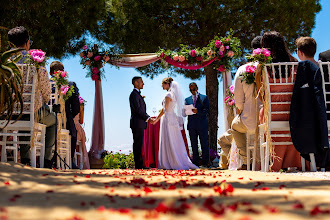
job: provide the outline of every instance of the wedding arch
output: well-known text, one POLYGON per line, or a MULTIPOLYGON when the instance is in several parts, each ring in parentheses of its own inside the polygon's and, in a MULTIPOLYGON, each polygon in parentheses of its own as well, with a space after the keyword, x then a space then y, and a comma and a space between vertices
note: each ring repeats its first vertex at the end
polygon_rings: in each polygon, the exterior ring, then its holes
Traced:
MULTIPOLYGON (((98 45, 89 46, 85 45, 82 52, 80 53, 81 59, 81 64, 88 69, 87 76, 91 78, 95 83, 95 92, 94 111, 91 143, 91 147, 89 153, 90 159, 94 158, 97 159, 100 157, 100 153, 104 150, 104 125, 103 100, 101 84, 101 80, 104 76, 103 64, 107 63, 119 67, 127 67, 136 68, 148 65, 160 60, 164 69, 169 64, 179 68, 194 70, 202 68, 211 64, 218 70, 218 73, 222 73, 223 85, 223 94, 225 97, 227 88, 231 85, 232 79, 230 70, 234 59, 241 56, 241 51, 240 42, 238 38, 232 36, 232 30, 223 37, 216 37, 210 41, 207 47, 190 49, 185 45, 180 45, 180 50, 174 51, 162 49, 155 53, 127 54, 115 54, 109 51, 100 51, 98 45)), ((226 119, 230 108, 224 104, 224 113, 226 119)), ((225 119, 225 130, 229 127, 225 119)))

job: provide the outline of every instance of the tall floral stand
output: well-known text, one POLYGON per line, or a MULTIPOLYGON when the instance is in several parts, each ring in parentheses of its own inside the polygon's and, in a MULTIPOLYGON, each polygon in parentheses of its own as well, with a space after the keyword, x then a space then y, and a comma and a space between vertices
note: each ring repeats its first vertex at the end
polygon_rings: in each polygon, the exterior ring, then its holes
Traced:
POLYGON ((104 150, 104 123, 103 102, 102 89, 101 84, 101 80, 96 80, 95 83, 95 92, 94 113, 93 127, 92 134, 92 141, 90 150, 88 154, 89 154, 89 160, 91 169, 99 169, 103 167, 104 163, 104 161, 102 157, 101 159, 101 154, 104 150))

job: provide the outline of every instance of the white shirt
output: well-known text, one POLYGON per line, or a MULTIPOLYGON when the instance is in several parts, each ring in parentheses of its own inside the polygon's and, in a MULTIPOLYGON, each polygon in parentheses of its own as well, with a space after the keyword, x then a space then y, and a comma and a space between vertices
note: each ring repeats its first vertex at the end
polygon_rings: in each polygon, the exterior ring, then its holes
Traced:
POLYGON ((236 73, 237 78, 235 77, 236 78, 235 85, 234 96, 236 107, 241 111, 241 115, 240 116, 244 125, 249 129, 247 130, 255 130, 255 129, 257 125, 257 119, 256 114, 259 109, 260 108, 256 108, 256 106, 255 102, 257 101, 254 94, 255 87, 254 84, 248 84, 243 81, 244 82, 241 81, 242 77, 241 74, 245 72, 246 72, 246 66, 251 65, 257 66, 259 64, 257 63, 248 63, 239 67, 236 73))

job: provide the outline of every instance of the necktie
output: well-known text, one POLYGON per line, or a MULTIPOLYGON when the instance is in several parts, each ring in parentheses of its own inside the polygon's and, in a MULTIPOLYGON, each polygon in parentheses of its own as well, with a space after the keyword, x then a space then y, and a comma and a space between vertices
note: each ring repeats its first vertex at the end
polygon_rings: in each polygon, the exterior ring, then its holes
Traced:
POLYGON ((193 99, 193 106, 195 107, 196 106, 197 96, 195 95, 193 99))

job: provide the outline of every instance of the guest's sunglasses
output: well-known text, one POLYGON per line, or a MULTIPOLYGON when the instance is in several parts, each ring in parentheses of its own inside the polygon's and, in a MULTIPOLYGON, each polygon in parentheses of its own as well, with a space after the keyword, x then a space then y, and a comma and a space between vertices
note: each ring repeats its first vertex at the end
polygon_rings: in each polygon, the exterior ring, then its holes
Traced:
POLYGON ((191 92, 194 91, 198 90, 195 88, 192 89, 190 89, 191 92))

